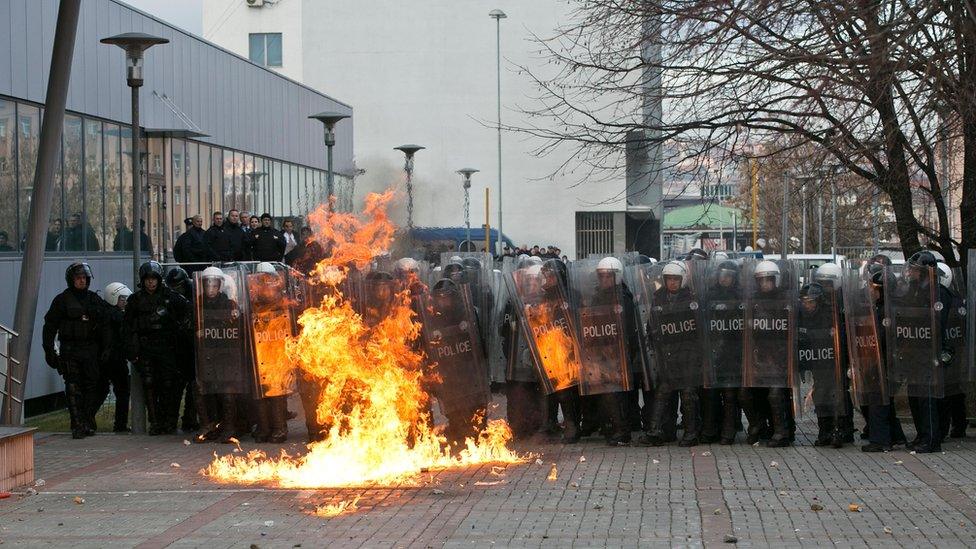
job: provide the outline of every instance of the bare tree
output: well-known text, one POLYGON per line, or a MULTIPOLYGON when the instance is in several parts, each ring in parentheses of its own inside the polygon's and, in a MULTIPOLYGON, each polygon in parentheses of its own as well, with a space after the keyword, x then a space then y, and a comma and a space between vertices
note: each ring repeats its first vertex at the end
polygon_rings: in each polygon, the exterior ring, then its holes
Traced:
POLYGON ((751 145, 762 144, 760 162, 800 147, 815 147, 817 161, 836 166, 851 176, 850 185, 874 186, 886 196, 895 217, 895 231, 906 254, 915 253, 925 242, 955 264, 954 247, 963 255, 976 243, 976 80, 976 11, 971 0, 853 0, 846 2, 819 0, 578 0, 572 21, 550 37, 538 37, 541 55, 548 56, 555 69, 546 74, 522 68, 539 86, 534 105, 526 110, 534 124, 513 129, 544 138, 538 154, 549 154, 568 142, 574 145, 568 164, 586 167, 585 173, 620 169, 622 146, 636 138, 682 153, 667 155, 659 169, 669 171, 693 157, 724 155, 728 162, 738 161, 751 145), (965 140, 961 240, 950 234, 942 177, 936 153, 939 142, 959 136, 965 140), (912 193, 920 193, 932 202, 932 221, 917 218, 912 193), (649 100, 663 102, 661 118, 641 116, 641 107, 649 100), (650 86, 660 77, 660 87, 650 86))

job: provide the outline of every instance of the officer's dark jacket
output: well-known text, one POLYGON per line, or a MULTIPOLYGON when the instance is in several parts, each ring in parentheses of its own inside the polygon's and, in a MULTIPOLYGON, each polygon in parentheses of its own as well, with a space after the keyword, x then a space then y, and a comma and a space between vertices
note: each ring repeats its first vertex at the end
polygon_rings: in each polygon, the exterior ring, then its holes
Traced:
POLYGON ((205 238, 205 231, 201 228, 191 226, 186 232, 179 237, 174 245, 173 250, 174 257, 178 263, 203 263, 213 261, 214 257, 214 253, 205 238))
POLYGON ((215 260, 229 262, 239 259, 235 257, 231 234, 224 226, 213 225, 204 233, 205 241, 212 251, 215 260))
POLYGON ((286 245, 285 240, 281 233, 274 228, 262 226, 250 232, 247 238, 247 243, 251 253, 251 259, 255 261, 282 261, 286 245))
POLYGON ((245 257, 245 248, 246 234, 240 224, 235 224, 225 220, 223 228, 229 239, 230 243, 231 256, 233 261, 240 261, 249 260, 251 257, 245 257))
POLYGON ((184 326, 190 309, 188 301, 182 296, 160 283, 156 291, 150 295, 145 289, 141 289, 129 297, 125 313, 124 335, 126 342, 126 355, 129 360, 134 360, 145 354, 174 354, 177 341, 177 335, 184 326))
POLYGON ((42 333, 42 346, 47 353, 54 350, 55 335, 60 342, 61 355, 77 350, 89 351, 98 347, 105 349, 111 345, 111 337, 110 324, 107 312, 109 306, 96 294, 89 290, 80 291, 69 287, 54 298, 49 309, 45 315, 42 333))

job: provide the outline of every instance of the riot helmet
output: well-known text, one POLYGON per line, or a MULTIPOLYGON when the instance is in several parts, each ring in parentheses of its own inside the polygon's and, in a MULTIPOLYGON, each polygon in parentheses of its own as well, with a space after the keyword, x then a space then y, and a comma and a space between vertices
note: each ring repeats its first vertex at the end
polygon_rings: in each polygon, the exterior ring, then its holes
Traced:
POLYGON ((567 269, 565 264, 561 260, 551 259, 546 261, 542 264, 539 272, 546 278, 546 286, 553 286, 553 281, 549 278, 553 278, 558 281, 558 283, 564 287, 567 287, 567 269))
POLYGON ((700 248, 694 248, 686 254, 686 260, 707 260, 709 257, 707 252, 700 248))
POLYGON ((212 266, 205 268, 201 275, 206 296, 212 299, 219 293, 223 285, 224 277, 224 273, 217 267, 212 266))
POLYGON ((826 282, 827 283, 834 287, 839 287, 842 274, 840 266, 835 263, 829 262, 818 267, 815 272, 813 278, 816 281, 822 283, 826 282))
POLYGON ((662 276, 666 288, 669 293, 675 293, 687 284, 687 270, 684 264, 678 261, 670 261, 662 268, 662 276))
POLYGON ((465 270, 463 266, 460 262, 454 262, 452 261, 443 267, 441 274, 441 279, 448 279, 452 280, 456 283, 465 283, 465 270))
POLYGON ((125 284, 118 282, 112 282, 107 285, 105 289, 105 301, 112 306, 117 306, 120 299, 127 299, 132 293, 130 289, 125 284))
POLYGON ((167 272, 165 276, 164 282, 166 286, 173 290, 180 291, 186 286, 187 286, 190 280, 189 276, 183 268, 179 267, 174 267, 167 272))
POLYGON ((738 265, 733 261, 728 260, 721 262, 718 266, 718 282, 720 286, 727 287, 733 287, 737 285, 739 269, 738 265))
POLYGON ((780 276, 780 268, 775 262, 768 260, 763 260, 758 263, 754 272, 754 276, 761 292, 767 292, 772 290, 779 286, 780 276), (770 281, 772 282, 772 287, 762 287, 770 281))
POLYGON ((940 285, 948 289, 950 288, 953 280, 953 273, 951 268, 945 263, 940 261, 937 265, 939 273, 939 281, 940 285))
POLYGON ((816 310, 825 293, 823 286, 817 282, 813 282, 803 286, 800 291, 800 302, 805 311, 813 313, 816 310))
POLYGON ((163 268, 157 261, 151 260, 142 264, 139 269, 139 279, 142 283, 148 278, 154 278, 161 282, 163 281, 163 268))
POLYGON ((77 276, 84 276, 86 280, 85 290, 89 287, 93 278, 92 271, 89 265, 83 262, 76 262, 69 265, 65 272, 65 278, 68 288, 74 288, 74 278, 77 276))

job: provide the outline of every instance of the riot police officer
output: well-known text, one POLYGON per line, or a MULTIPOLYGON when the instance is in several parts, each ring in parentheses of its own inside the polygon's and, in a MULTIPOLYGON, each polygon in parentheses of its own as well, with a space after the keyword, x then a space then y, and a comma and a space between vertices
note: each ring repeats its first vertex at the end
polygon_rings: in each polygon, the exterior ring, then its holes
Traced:
POLYGON ((179 333, 189 309, 187 299, 163 285, 163 269, 157 261, 148 261, 139 268, 140 288, 130 297, 125 313, 127 356, 134 365, 143 382, 151 435, 172 434, 176 432, 182 388, 180 370, 176 360, 179 333))
POLYGON ((55 297, 45 315, 42 336, 42 344, 47 364, 57 370, 64 380, 66 401, 69 414, 72 437, 78 439, 94 434, 96 428, 94 417, 98 404, 99 360, 108 358, 111 348, 111 333, 107 317, 108 305, 96 294, 89 289, 93 276, 89 265, 85 263, 73 263, 66 269, 65 278, 68 287, 55 297), (59 343, 59 350, 55 350, 55 337, 59 343))
POLYGON ((111 350, 106 361, 100 363, 99 398, 97 409, 101 407, 109 393, 110 387, 116 397, 113 432, 128 432, 128 417, 130 397, 130 385, 129 368, 124 353, 123 325, 124 313, 128 298, 133 293, 126 285, 118 282, 112 282, 105 287, 105 300, 109 306, 108 311, 108 316, 112 337, 111 350))
POLYGON ((190 306, 189 314, 185 315, 185 319, 180 328, 179 337, 179 344, 176 350, 182 385, 180 392, 184 405, 181 424, 183 432, 191 432, 199 429, 198 412, 199 407, 197 403, 198 397, 195 381, 196 377, 195 356, 193 344, 194 340, 194 332, 192 318, 194 293, 193 284, 187 272, 182 267, 174 267, 167 272, 165 278, 165 286, 184 297, 190 306))

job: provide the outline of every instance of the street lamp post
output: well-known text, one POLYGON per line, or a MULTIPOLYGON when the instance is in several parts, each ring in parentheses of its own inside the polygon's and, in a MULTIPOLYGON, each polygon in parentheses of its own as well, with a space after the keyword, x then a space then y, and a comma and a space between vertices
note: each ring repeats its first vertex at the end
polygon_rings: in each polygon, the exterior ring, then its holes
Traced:
POLYGON ((314 119, 323 123, 324 127, 324 141, 327 148, 327 186, 328 204, 329 212, 333 210, 334 183, 333 164, 333 149, 336 143, 334 128, 337 123, 342 120, 349 117, 349 115, 328 111, 309 116, 310 119, 314 119))
POLYGON ((414 156, 417 151, 425 149, 423 146, 412 144, 405 144, 393 149, 398 150, 405 154, 405 161, 404 170, 406 174, 406 185, 408 202, 407 206, 408 210, 408 229, 411 233, 412 239, 412 231, 414 227, 413 222, 413 194, 412 177, 414 162, 414 156))
MULTIPOLYGON (((169 43, 168 39, 143 33, 125 33, 102 39, 101 43, 118 46, 124 50, 126 55, 127 83, 131 91, 131 133, 133 205, 132 235, 134 288, 138 286, 141 249, 141 223, 143 219, 142 174, 142 162, 141 139, 139 120, 139 89, 143 84, 143 53, 152 46, 169 43)), ((145 399, 140 376, 133 376, 131 391, 132 412, 131 423, 133 434, 145 434, 145 399)))
POLYGON ((141 149, 141 138, 139 122, 139 89, 143 84, 143 62, 144 52, 152 46, 169 43, 168 39, 143 33, 125 33, 102 39, 100 43, 118 46, 124 50, 126 55, 126 71, 127 83, 131 91, 131 131, 133 206, 132 235, 133 257, 133 282, 138 285, 138 272, 140 264, 141 246, 141 223, 143 219, 143 213, 141 149))
POLYGON ((501 137, 501 94, 500 71, 500 21, 508 16, 501 9, 494 9, 489 14, 490 17, 496 20, 496 70, 497 92, 497 131, 498 193, 498 232, 496 244, 496 253, 500 255, 502 248, 503 229, 502 172, 501 137))
POLYGON ((469 193, 471 185, 471 176, 475 173, 479 172, 479 170, 472 168, 463 168, 457 171, 463 178, 464 202, 464 215, 466 230, 466 240, 469 246, 471 242, 470 223, 470 217, 469 213, 470 209, 470 200, 469 193))

